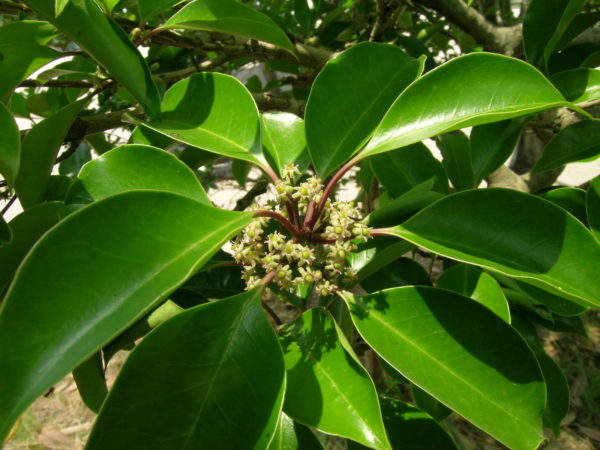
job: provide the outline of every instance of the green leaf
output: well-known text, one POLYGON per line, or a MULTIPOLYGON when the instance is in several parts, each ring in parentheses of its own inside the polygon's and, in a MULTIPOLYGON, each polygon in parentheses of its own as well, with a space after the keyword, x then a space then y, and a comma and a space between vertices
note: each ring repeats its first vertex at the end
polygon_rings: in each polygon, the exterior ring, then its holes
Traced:
POLYGON ((43 16, 61 31, 76 42, 81 48, 101 65, 139 101, 146 113, 152 117, 158 117, 160 110, 159 104, 160 100, 158 90, 152 78, 147 63, 125 33, 113 20, 106 16, 94 0, 71 0, 65 5, 61 14, 56 16, 54 10, 54 2, 46 0, 25 0, 26 4, 43 16))
POLYGON ((315 79, 306 107, 306 136, 310 155, 318 175, 323 178, 345 162, 365 144, 396 97, 416 78, 423 72, 422 61, 407 56, 398 48, 390 45, 374 43, 361 43, 341 53, 327 64, 315 79))
POLYGON ((284 364, 277 338, 261 307, 261 288, 237 296, 192 308, 173 317, 147 336, 130 355, 100 413, 86 448, 91 449, 122 448, 149 448, 153 447, 185 449, 198 448, 214 449, 221 448, 267 448, 273 436, 281 410, 285 380, 284 364))
POLYGON ((551 54, 555 49, 563 34, 567 29, 570 23, 587 0, 532 0, 523 19, 523 41, 525 53, 529 62, 542 70, 546 69, 548 60, 551 54))
POLYGON ((87 206, 70 215, 40 239, 22 263, 3 303, 0 313, 0 371, 5 374, 0 389, 0 440, 5 437, 15 419, 32 401, 84 360, 163 300, 168 293, 182 283, 231 237, 250 222, 252 215, 219 210, 173 193, 157 191, 132 191, 113 196, 87 206))
POLYGON ((169 11, 172 7, 178 4, 186 2, 188 0, 138 0, 138 8, 141 21, 146 21, 150 18, 159 14, 163 12, 169 11))
MULTIPOLYGON (((398 400, 384 397, 380 401, 382 409, 384 421, 393 449, 415 449, 456 450, 457 448, 451 437, 443 429, 431 416, 409 404, 398 400)), ((349 442, 348 450, 352 450, 359 449, 364 447, 349 442)))
POLYGON ((78 176, 79 182, 78 188, 96 201, 115 194, 132 190, 151 189, 167 191, 191 198, 207 205, 211 204, 203 188, 195 174, 184 164, 170 153, 153 147, 141 145, 125 145, 116 148, 91 161, 83 167, 78 176))
POLYGON ((270 18, 264 14, 250 7, 232 0, 197 0, 188 4, 170 18, 159 30, 168 29, 189 29, 234 34, 269 43, 282 48, 294 55, 294 47, 284 31, 270 18))
POLYGON ((365 369, 361 366, 346 339, 331 316, 325 309, 315 308, 307 311, 299 318, 280 329, 280 339, 283 350, 287 374, 287 387, 285 396, 284 411, 293 419, 327 433, 349 438, 373 448, 389 448, 373 383, 365 369))
POLYGON ((597 241, 600 243, 600 177, 596 177, 591 183, 586 195, 586 207, 589 226, 597 241))
POLYGON ((570 397, 569 385, 565 376, 555 361, 545 353, 537 353, 537 358, 545 380, 547 392, 547 400, 546 407, 543 414, 543 423, 545 427, 551 428, 556 436, 560 436, 560 429, 561 421, 569 411, 570 397))
POLYGON ((303 29, 308 33, 313 32, 316 20, 322 8, 323 0, 295 0, 294 7, 294 16, 303 29))
POLYGON ((265 155, 273 168, 281 175, 281 169, 287 164, 295 164, 299 166, 299 171, 304 172, 307 168, 309 163, 308 156, 306 152, 306 142, 304 121, 294 114, 282 112, 270 112, 261 114, 261 126, 265 155))
POLYGON ((498 283, 493 277, 476 267, 466 264, 458 264, 443 272, 438 280, 437 287, 443 289, 447 289, 471 298, 485 306, 491 311, 507 323, 511 322, 510 315, 509 306, 501 288, 498 283))
POLYGON ((380 269, 413 249, 414 245, 405 241, 396 242, 388 237, 380 237, 370 241, 360 247, 358 251, 352 253, 350 258, 351 268, 357 272, 359 281, 376 272, 380 269))
POLYGON ((401 225, 387 230, 392 234, 446 257, 473 264, 517 278, 525 279, 530 283, 584 305, 600 307, 600 279, 595 268, 600 257, 600 246, 580 222, 560 208, 537 197, 511 190, 497 189, 467 191, 448 196, 424 209, 401 225))
POLYGON ((585 68, 578 68, 560 72, 553 74, 550 78, 552 82, 568 101, 576 103, 599 99, 600 97, 600 70, 585 68))
POLYGON ((443 165, 433 156, 428 148, 423 143, 416 143, 405 148, 377 155, 369 159, 375 174, 392 198, 398 198, 412 189, 433 178, 434 182, 431 189, 446 195, 449 191, 448 177, 443 165))
POLYGON ((0 29, 0 43, 4 44, 13 44, 25 42, 44 44, 48 43, 53 36, 57 34, 57 30, 52 25, 44 21, 25 20, 4 24, 0 29))
POLYGON ((452 411, 425 391, 413 384, 411 384, 411 392, 416 404, 418 408, 427 413, 437 421, 440 422, 450 415, 452 411))
POLYGON ((66 106, 53 115, 36 124, 27 134, 22 142, 20 168, 15 183, 15 191, 23 208, 26 209, 43 201, 55 161, 64 139, 70 127, 87 100, 80 100, 66 106))
POLYGON ((55 6, 55 13, 54 11, 55 16, 56 16, 60 15, 70 0, 54 0, 55 6))
POLYGON ((398 287, 408 285, 431 285, 431 281, 427 272, 419 263, 408 258, 402 257, 393 261, 376 272, 369 276, 364 278, 360 283, 361 287, 368 293, 372 293, 381 290, 394 287, 398 287))
POLYGON ((443 164, 455 190, 457 191, 474 188, 474 176, 470 151, 469 138, 460 131, 440 135, 436 139, 436 143, 442 154, 443 158, 443 164))
POLYGON ((459 129, 526 115, 560 106, 569 106, 562 96, 538 70, 520 60, 500 55, 480 52, 468 54, 454 59, 429 72, 409 86, 395 101, 388 111, 365 149, 359 156, 365 157, 402 147, 436 135, 459 129))
POLYGON ((563 129, 558 133, 548 142, 540 159, 532 170, 533 173, 541 172, 553 169, 569 163, 596 157, 600 154, 600 143, 597 136, 600 132, 600 120, 583 120, 563 129))
POLYGON ((259 113, 253 98, 240 81, 230 76, 218 73, 199 73, 176 83, 165 93, 162 104, 163 113, 159 122, 141 124, 176 140, 211 152, 265 166, 261 145, 259 113))
POLYGON ((20 133, 17 125, 9 109, 4 104, 0 102, 0 131, 3 137, 0 143, 0 172, 6 180, 9 187, 12 187, 16 178, 19 169, 21 145, 20 138, 20 133))
POLYGON ((98 413, 108 393, 101 352, 97 352, 91 356, 81 364, 73 370, 73 377, 76 384, 82 400, 91 411, 98 413))
POLYGON ((12 237, 12 232, 9 226, 6 222, 4 218, 0 216, 0 245, 7 244, 11 243, 12 237))
POLYGON ((567 187, 561 187, 549 190, 540 195, 543 198, 559 206, 567 211, 580 220, 583 224, 587 224, 587 219, 585 201, 586 193, 583 189, 567 187))
POLYGON ((479 185, 482 180, 497 169, 510 157, 514 150, 525 126, 530 119, 530 116, 486 124, 473 127, 470 137, 470 150, 475 186, 479 185))
POLYGON ((288 416, 282 412, 273 440, 269 446, 269 450, 322 450, 323 448, 312 432, 306 427, 294 421, 288 416))
POLYGON ((10 228, 12 232, 12 240, 8 245, 0 247, 0 292, 4 292, 6 288, 12 279, 18 266, 34 244, 45 232, 59 221, 59 216, 60 210, 65 206, 60 202, 50 202, 41 204, 27 210, 16 216, 10 223, 10 228))
POLYGON ((356 297, 349 293, 343 295, 350 309, 356 328, 368 344, 388 362, 412 382, 509 447, 515 449, 536 448, 543 439, 541 417, 545 402, 545 391, 543 378, 534 355, 516 331, 490 311, 478 303, 452 292, 433 288, 408 286, 379 292, 371 295, 356 297))

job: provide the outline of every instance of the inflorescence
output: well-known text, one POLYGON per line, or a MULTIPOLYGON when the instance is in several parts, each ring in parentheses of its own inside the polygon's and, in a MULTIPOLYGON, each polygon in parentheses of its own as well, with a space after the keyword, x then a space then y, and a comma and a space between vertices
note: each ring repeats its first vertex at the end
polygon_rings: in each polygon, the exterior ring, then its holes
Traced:
POLYGON ((372 231, 360 219, 360 211, 353 202, 333 201, 327 199, 322 205, 322 210, 314 206, 320 203, 324 193, 322 181, 313 176, 296 185, 296 176, 300 174, 296 166, 288 165, 282 171, 282 178, 273 187, 274 198, 263 205, 254 205, 250 208, 256 211, 254 220, 233 240, 232 247, 235 260, 245 268, 243 276, 248 289, 255 287, 266 277, 270 276, 280 289, 292 291, 300 284, 314 285, 317 293, 323 296, 330 295, 339 289, 351 287, 356 282, 356 274, 349 265, 348 258, 351 252, 356 251, 358 242, 368 240, 372 231), (272 218, 285 222, 286 227, 276 226, 272 218))

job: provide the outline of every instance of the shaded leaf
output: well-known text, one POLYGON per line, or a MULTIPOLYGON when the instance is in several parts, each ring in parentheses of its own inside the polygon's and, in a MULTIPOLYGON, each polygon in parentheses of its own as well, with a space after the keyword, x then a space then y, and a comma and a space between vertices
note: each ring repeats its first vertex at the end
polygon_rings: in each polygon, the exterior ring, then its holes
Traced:
POLYGON ((412 287, 408 286, 379 292, 371 295, 355 297, 348 293, 343 296, 349 307, 357 330, 372 348, 411 381, 510 448, 536 448, 543 439, 541 415, 545 402, 545 391, 543 378, 534 355, 516 331, 490 311, 478 303, 452 292, 426 287, 412 287))
POLYGON ((532 170, 533 173, 545 171, 553 169, 569 163, 599 156, 600 154, 600 141, 597 136, 600 135, 600 120, 583 120, 560 130, 548 143, 540 159, 532 170))
POLYGON ((269 450, 322 450, 322 446, 312 432, 306 427, 294 421, 288 416, 282 412, 273 440, 269 446, 269 450))
POLYGON ((451 414, 453 410, 451 410, 419 387, 413 384, 411 387, 411 392, 416 404, 418 408, 425 412, 439 422, 443 420, 451 414))
POLYGON ((474 188, 474 176, 470 151, 469 138, 463 133, 460 131, 441 135, 436 138, 436 143, 443 156, 443 164, 455 190, 457 191, 474 188))
POLYGON ((577 68, 553 74, 550 78, 552 82, 568 101, 576 103, 592 100, 600 98, 600 70, 585 68, 577 68))
POLYGON ((583 189, 567 187, 561 187, 549 190, 540 195, 543 198, 559 206, 567 211, 580 220, 583 224, 587 224, 587 219, 585 203, 586 192, 583 189))
POLYGON ((560 106, 569 106, 562 96, 539 71, 522 61, 497 54, 479 52, 458 57, 429 72, 409 86, 394 102, 377 128, 372 139, 360 155, 364 157, 406 146, 433 136, 458 129, 522 116, 560 106))
POLYGON ((281 410, 285 380, 284 364, 277 338, 261 307, 261 288, 237 296, 192 308, 173 317, 150 334, 135 348, 122 369, 93 429, 86 449, 125 448, 149 448, 153 447, 187 449, 198 448, 267 448, 273 436, 281 410))
POLYGON ((406 241, 394 242, 394 240, 386 237, 380 237, 370 241, 359 247, 358 251, 351 253, 350 258, 351 267, 357 272, 359 281, 376 272, 380 269, 413 249, 414 245, 406 241))
POLYGON ((600 243, 600 177, 596 177, 591 183, 586 195, 586 201, 587 221, 597 241, 600 243))
POLYGON ((94 354, 73 370, 73 377, 75 381, 82 400, 91 411, 98 413, 108 392, 106 381, 104 375, 104 370, 102 356, 100 352, 94 354))
POLYGON ((271 18, 247 5, 231 0, 197 0, 191 2, 176 13, 158 29, 190 29, 234 34, 266 42, 282 48, 294 54, 294 47, 285 33, 271 18))
POLYGON ((307 169, 309 163, 309 159, 306 150, 306 142, 304 121, 294 114, 282 112, 269 112, 262 114, 261 126, 265 155, 275 170, 281 175, 281 169, 287 164, 297 164, 301 173, 307 169))
POLYGON ((600 306, 600 281, 594 268, 600 257, 600 246, 582 224, 559 207, 537 197, 511 190, 495 189, 466 191, 445 197, 421 211, 400 226, 389 229, 390 233, 441 255, 487 268, 517 278, 525 279, 530 283, 584 305, 600 306))
POLYGON ((138 8, 141 20, 145 21, 150 18, 162 12, 168 11, 174 6, 178 4, 183 3, 188 0, 138 0, 138 8))
POLYGON ((24 260, 0 310, 0 371, 6 375, 0 387, 0 439, 4 438, 16 418, 37 396, 164 299, 166 294, 182 283, 232 236, 250 222, 252 215, 219 210, 175 194, 159 191, 132 191, 113 196, 92 204, 70 215, 41 239, 24 260))
POLYGON ((419 263, 408 258, 402 257, 393 261, 376 272, 369 276, 364 278, 360 283, 364 290, 369 293, 389 288, 410 285, 431 285, 431 281, 427 272, 419 263))
POLYGON ((365 144, 394 100, 422 71, 422 62, 407 56, 398 48, 390 45, 375 43, 361 43, 341 53, 327 64, 315 79, 306 107, 306 135, 309 153, 318 175, 323 178, 345 162, 365 144))
POLYGON ((18 172, 20 161, 20 153, 21 149, 20 134, 18 127, 9 109, 4 104, 0 102, 0 131, 3 137, 0 143, 0 172, 7 182, 8 186, 12 187, 16 178, 18 172))
POLYGON ((349 438, 374 448, 389 448, 381 417, 375 387, 367 372, 360 363, 330 314, 323 308, 314 308, 303 313, 301 317, 283 327, 280 331, 280 339, 283 350, 287 374, 287 384, 284 407, 285 412, 293 419, 327 433, 349 438))

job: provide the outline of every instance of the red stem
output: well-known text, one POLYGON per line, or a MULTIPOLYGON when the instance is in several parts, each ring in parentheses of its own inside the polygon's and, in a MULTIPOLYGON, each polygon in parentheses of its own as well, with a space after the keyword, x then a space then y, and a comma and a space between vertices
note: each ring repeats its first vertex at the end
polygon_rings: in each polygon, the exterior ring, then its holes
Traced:
POLYGON ((266 217, 274 219, 278 221, 297 239, 302 241, 303 236, 302 234, 295 225, 282 215, 274 211, 261 210, 255 212, 253 216, 256 217, 266 217))
POLYGON ((373 236, 391 236, 398 237, 398 236, 390 232, 389 229, 385 228, 380 228, 382 229, 372 229, 370 235, 373 236))

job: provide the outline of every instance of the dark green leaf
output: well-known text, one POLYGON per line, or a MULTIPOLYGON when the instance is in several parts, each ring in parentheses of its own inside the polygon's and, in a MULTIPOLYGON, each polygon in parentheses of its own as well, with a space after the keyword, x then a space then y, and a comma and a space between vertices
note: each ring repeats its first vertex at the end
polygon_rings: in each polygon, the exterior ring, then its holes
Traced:
POLYGON ((0 102, 0 131, 3 137, 0 143, 0 172, 11 188, 14 183, 18 172, 20 161, 20 153, 21 149, 20 134, 18 127, 10 112, 3 103, 0 102))
POLYGON ((187 0, 138 0, 138 7, 140 18, 143 22, 150 18, 162 12, 168 11, 174 6, 181 3, 183 3, 187 0))
POLYGON ((281 112, 262 113, 262 128, 263 146, 265 151, 265 155, 275 170, 280 174, 283 167, 287 164, 295 164, 299 166, 299 171, 304 172, 307 168, 309 163, 308 156, 306 152, 306 142, 304 121, 294 114, 281 112))
POLYGON ((269 450, 322 450, 322 446, 311 431, 306 427, 294 421, 282 412, 273 440, 269 446, 269 450))
POLYGON ((380 237, 370 241, 360 247, 358 251, 352 253, 350 259, 351 266, 358 274, 359 281, 376 272, 386 265, 410 251, 414 248, 414 245, 405 241, 395 242, 387 237, 380 237))
POLYGON ((265 166, 261 145, 259 113, 256 105, 251 95, 239 81, 231 76, 218 73, 199 73, 176 83, 165 94, 162 104, 163 113, 159 122, 145 123, 143 125, 176 140, 211 152, 265 166))
POLYGON ((583 305, 600 306, 600 279, 595 268, 600 258, 600 247, 588 230, 578 221, 559 207, 537 197, 511 190, 496 189, 466 191, 448 196, 429 206, 398 227, 389 229, 390 233, 441 255, 487 268, 517 278, 522 278, 531 283, 583 305))
POLYGON ((600 70, 585 68, 577 68, 553 74, 550 78, 552 82, 568 101, 576 103, 592 100, 600 98, 600 70))
POLYGON ((233 160, 231 167, 233 177, 239 185, 241 189, 245 189, 246 182, 251 166, 247 161, 237 160, 233 160))
POLYGON ((389 448, 373 383, 365 369, 361 366, 348 343, 331 316, 325 309, 315 308, 307 311, 300 317, 280 330, 280 339, 283 350, 287 373, 287 387, 285 396, 284 411, 293 419, 327 433, 345 437, 375 448, 389 448))
MULTIPOLYGON (((393 448, 398 449, 423 450, 456 450, 457 448, 452 439, 436 421, 431 416, 409 404, 395 399, 387 398, 380 399, 385 425, 393 448)), ((357 445, 353 443, 349 443, 348 450, 364 449, 364 447, 357 445)))
POLYGON ((547 403, 543 415, 543 422, 545 427, 551 428, 557 437, 560 433, 560 425, 562 420, 569 411, 570 395, 569 386, 565 376, 555 361, 545 353, 537 353, 537 358, 545 380, 547 392, 547 403))
POLYGON ((553 189, 541 194, 541 197, 559 206, 569 212, 584 224, 588 223, 587 222, 586 208, 585 203, 586 193, 583 189, 566 187, 553 189))
POLYGON ((577 14, 571 21, 562 35, 555 48, 557 51, 563 48, 568 44, 576 37, 589 28, 594 26, 600 19, 600 11, 577 14))
POLYGON ((197 293, 206 298, 213 299, 219 299, 235 295, 244 292, 246 285, 241 277, 243 269, 239 266, 232 265, 230 266, 209 268, 201 271, 193 276, 184 284, 183 288, 197 293))
POLYGON ((282 48, 293 54, 295 48, 285 33, 271 18, 248 6, 232 0, 196 0, 187 5, 171 17, 160 29, 190 29, 234 34, 266 42, 282 48))
POLYGON ((428 287, 409 287, 388 290, 365 296, 355 297, 348 293, 344 295, 359 333, 372 348, 411 381, 510 448, 536 448, 543 439, 541 416, 545 403, 545 391, 543 378, 534 355, 519 335, 509 325, 483 306, 455 293, 428 287))
POLYGON ((431 281, 427 272, 419 263, 408 258, 398 258, 371 275, 363 279, 360 283, 364 290, 369 293, 389 288, 410 285, 431 285, 431 281))
POLYGON ((274 434, 281 410, 285 380, 284 364, 277 338, 261 307, 262 288, 223 300, 199 306, 176 315, 146 337, 131 354, 121 372, 96 422, 87 445, 86 449, 129 448, 218 449, 236 449, 267 448, 274 434))
MULTIPOLYGON (((78 177, 79 181, 78 188, 83 190, 91 198, 96 201, 121 192, 144 189, 162 190, 186 196, 205 204, 210 205, 210 201, 197 177, 189 168, 170 153, 153 147, 141 145, 125 145, 116 148, 91 161, 83 167, 78 177)), ((70 194, 77 195, 77 189, 70 194)))
POLYGON ((587 0, 532 0, 523 19, 523 40, 524 48, 528 61, 540 69, 545 71, 550 54, 554 51, 562 36, 570 23, 587 0))
POLYGON ((449 193, 447 173, 442 164, 435 158, 424 144, 416 143, 402 149, 375 156, 369 159, 375 175, 393 198, 399 197, 412 189, 433 178, 434 183, 431 189, 444 194, 449 193))
POLYGON ((513 152, 523 129, 530 119, 529 117, 522 117, 473 127, 470 137, 470 141, 471 159, 475 181, 475 185, 479 185, 482 180, 501 166, 510 156, 513 152))
POLYGON ((471 298, 485 306, 507 323, 511 322, 509 307, 506 299, 501 288, 498 283, 493 277, 476 267, 466 264, 458 264, 443 272, 438 280, 437 287, 450 290, 471 298))
POLYGON ((12 233, 12 241, 7 245, 0 248, 0 292, 4 292, 6 288, 12 279, 15 272, 22 260, 34 244, 45 232, 59 221, 59 210, 65 206, 59 202, 52 202, 38 205, 19 214, 10 222, 10 226, 12 233))
POLYGON ((250 222, 251 214, 222 211, 172 193, 157 191, 132 191, 113 196, 92 204, 70 215, 41 239, 22 263, 0 311, 0 369, 5 380, 0 386, 0 440, 5 437, 15 419, 37 396, 164 299, 166 295, 198 269, 228 239, 250 222))
POLYGON ((474 186, 474 176, 470 152, 469 138, 464 133, 457 131, 458 132, 449 133, 438 136, 436 140, 437 145, 443 156, 443 164, 450 179, 456 191, 473 188, 474 186))
POLYGON ((135 97, 150 116, 157 117, 160 111, 158 90, 151 76, 150 70, 144 59, 125 33, 113 20, 106 16, 94 0, 71 0, 65 6, 61 14, 56 16, 54 10, 54 2, 46 0, 26 0, 25 3, 43 16, 59 29, 72 39, 101 65, 135 97))
POLYGON ((587 221, 597 241, 600 243, 600 177, 596 177, 591 183, 586 195, 586 201, 587 221))
POLYGON ((82 400, 90 410, 97 413, 100 409, 108 392, 106 381, 104 375, 104 370, 101 352, 97 352, 91 356, 77 367, 73 372, 73 377, 75 381, 82 400))
POLYGON ((374 43, 361 43, 343 52, 328 63, 315 79, 306 107, 306 136, 310 155, 318 175, 323 178, 345 162, 365 144, 394 100, 422 71, 422 62, 407 56, 399 49, 390 45, 374 43))
POLYGON ((312 32, 318 15, 321 11, 323 0, 295 0, 294 7, 294 16, 300 25, 308 32, 312 32))
POLYGON ((68 105, 52 116, 38 123, 27 133, 22 143, 20 168, 15 183, 15 191, 23 208, 26 209, 43 201, 54 164, 58 153, 65 137, 72 123, 86 101, 81 100, 68 105))
POLYGON ((415 385, 411 385, 411 392, 417 407, 428 414, 439 422, 443 420, 450 415, 452 411, 422 389, 415 385))
POLYGON ((360 155, 364 157, 403 147, 433 136, 458 129, 522 116, 560 106, 569 106, 562 96, 539 71, 522 61, 497 54, 473 53, 456 58, 429 72, 409 86, 396 100, 387 112, 364 151, 360 155))
POLYGON ((9 226, 3 217, 0 217, 0 246, 4 244, 7 244, 11 242, 12 238, 12 232, 9 226))
POLYGON ((584 120, 564 128, 551 139, 546 146, 540 159, 532 170, 535 173, 553 169, 569 163, 599 156, 600 154, 600 143, 598 139, 600 132, 600 120, 584 120))

